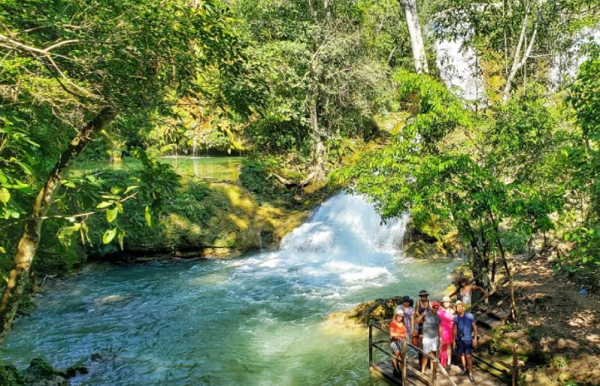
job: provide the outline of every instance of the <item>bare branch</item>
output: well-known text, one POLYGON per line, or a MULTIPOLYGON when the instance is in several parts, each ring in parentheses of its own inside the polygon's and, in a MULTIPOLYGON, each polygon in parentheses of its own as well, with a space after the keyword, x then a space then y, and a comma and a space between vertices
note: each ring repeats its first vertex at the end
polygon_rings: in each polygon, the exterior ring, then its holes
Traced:
POLYGON ((72 40, 67 40, 59 42, 55 44, 44 49, 45 52, 48 52, 53 49, 67 44, 77 43, 81 41, 78 39, 70 39, 72 40))

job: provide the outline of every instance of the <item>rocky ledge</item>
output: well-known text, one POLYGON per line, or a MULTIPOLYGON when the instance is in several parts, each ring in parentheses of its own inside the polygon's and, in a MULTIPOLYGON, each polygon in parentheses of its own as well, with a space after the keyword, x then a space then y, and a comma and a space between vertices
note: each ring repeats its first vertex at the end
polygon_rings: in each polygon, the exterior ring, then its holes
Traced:
POLYGON ((79 374, 83 374, 87 373, 87 368, 82 366, 77 366, 70 368, 64 372, 56 370, 47 362, 41 358, 34 358, 31 362, 29 367, 23 371, 19 371, 14 365, 10 364, 0 365, 0 385, 5 386, 68 386, 68 379, 73 377, 79 374))

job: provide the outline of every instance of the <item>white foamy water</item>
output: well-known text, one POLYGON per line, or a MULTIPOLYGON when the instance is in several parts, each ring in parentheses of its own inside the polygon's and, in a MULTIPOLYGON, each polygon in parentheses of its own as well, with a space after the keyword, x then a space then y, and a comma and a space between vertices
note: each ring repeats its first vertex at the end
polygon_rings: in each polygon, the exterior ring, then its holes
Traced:
POLYGON ((476 102, 485 100, 485 90, 482 76, 478 66, 476 53, 473 48, 464 45, 464 40, 460 38, 456 40, 435 40, 436 58, 436 63, 440 71, 440 75, 449 89, 453 90, 456 95, 468 101, 476 102))
POLYGON ((393 264, 402 258, 402 242, 408 220, 408 215, 384 223, 371 205, 361 197, 340 193, 320 206, 311 219, 284 238, 279 251, 259 255, 246 261, 240 271, 248 274, 262 276, 277 276, 285 278, 294 284, 311 286, 317 289, 327 289, 335 291, 351 288, 361 288, 365 286, 380 286, 395 280, 392 270, 393 264))

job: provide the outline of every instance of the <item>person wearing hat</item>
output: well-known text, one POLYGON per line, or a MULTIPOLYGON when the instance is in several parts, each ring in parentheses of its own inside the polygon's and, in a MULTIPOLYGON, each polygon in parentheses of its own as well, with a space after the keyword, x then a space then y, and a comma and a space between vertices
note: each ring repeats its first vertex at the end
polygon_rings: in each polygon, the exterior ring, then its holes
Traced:
POLYGON ((396 377, 401 374, 397 358, 402 360, 403 345, 402 341, 405 341, 407 338, 407 331, 405 323, 404 315, 402 310, 399 305, 395 310, 395 314, 393 319, 390 323, 389 330, 391 341, 390 345, 394 358, 392 358, 393 370, 393 376, 396 377))
POLYGON ((454 318, 454 312, 451 306, 451 300, 449 296, 445 296, 442 300, 441 307, 438 312, 441 321, 442 333, 441 337, 442 341, 440 356, 440 364, 445 367, 446 371, 449 372, 451 367, 452 348, 454 340, 453 332, 454 318))
POLYGON ((463 302, 459 301, 455 302, 456 315, 454 318, 454 347, 457 353, 460 355, 463 368, 461 375, 468 375, 471 382, 474 382, 473 372, 472 355, 473 348, 476 348, 478 344, 477 327, 474 316, 470 313, 466 312, 466 308, 463 302))
MULTIPOLYGON (((415 306, 415 318, 417 319, 423 315, 429 310, 430 310, 430 306, 428 298, 429 294, 426 290, 421 290, 419 293, 419 298, 415 306)), ((417 322, 418 326, 419 348, 423 348, 423 322, 417 322)), ((421 361, 421 353, 419 357, 421 361)))
POLYGON ((450 296, 460 295, 460 299, 464 305, 466 311, 470 308, 472 301, 472 296, 474 291, 478 291, 482 292, 485 298, 488 299, 489 295, 485 289, 474 284, 469 284, 468 280, 464 276, 458 280, 457 285, 457 290, 453 292, 450 296))
MULTIPOLYGON (((431 307, 419 316, 416 321, 418 323, 423 323, 423 328, 422 351, 435 357, 438 350, 439 340, 442 334, 441 320, 437 312, 440 306, 439 302, 431 302, 431 307)), ((421 370, 424 374, 429 358, 427 355, 423 355, 421 362, 421 370)), ((435 363, 431 362, 430 367, 433 373, 435 363)))
POLYGON ((409 296, 403 296, 402 300, 402 304, 398 305, 395 310, 401 309, 403 313, 404 317, 404 323, 406 327, 407 333, 407 338, 417 333, 416 330, 414 332, 414 308, 410 306, 411 300, 409 296))

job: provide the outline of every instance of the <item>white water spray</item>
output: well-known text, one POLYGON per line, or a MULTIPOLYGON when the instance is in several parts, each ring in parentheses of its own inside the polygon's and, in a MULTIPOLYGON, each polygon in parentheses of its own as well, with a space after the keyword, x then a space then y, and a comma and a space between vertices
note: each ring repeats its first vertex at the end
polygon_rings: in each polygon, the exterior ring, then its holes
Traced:
POLYGON ((297 286, 309 286, 317 289, 327 289, 336 291, 342 288, 361 288, 367 286, 380 286, 390 283, 395 277, 391 272, 393 264, 402 257, 402 243, 409 215, 383 223, 373 206, 360 197, 341 193, 321 205, 310 220, 296 229, 283 239, 280 250, 272 253, 264 253, 248 260, 238 269, 242 272, 260 276, 278 276, 292 282, 297 286))

